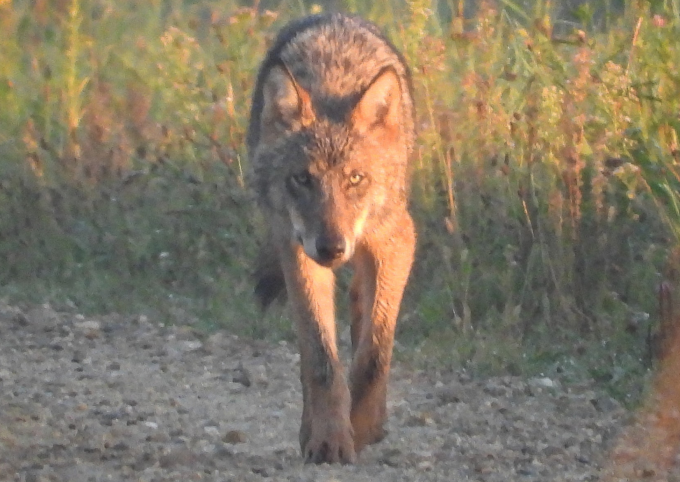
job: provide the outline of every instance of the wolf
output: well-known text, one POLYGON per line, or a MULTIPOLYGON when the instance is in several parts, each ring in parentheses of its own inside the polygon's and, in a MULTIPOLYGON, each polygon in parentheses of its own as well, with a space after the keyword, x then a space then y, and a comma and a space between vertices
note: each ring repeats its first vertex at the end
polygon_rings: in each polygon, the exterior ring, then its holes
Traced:
POLYGON ((414 224, 408 210, 409 158, 415 142, 414 110, 410 72, 402 56, 374 24, 357 17, 340 14, 322 14, 293 21, 282 29, 261 64, 253 93, 247 142, 250 167, 249 180, 266 226, 255 291, 265 307, 285 291, 292 306, 300 354, 303 409, 299 439, 303 457, 311 463, 353 463, 362 448, 385 437, 387 387, 397 316, 413 260, 416 240, 414 224), (353 270, 350 292, 352 359, 348 378, 339 358, 336 340, 334 293, 334 269, 348 263, 353 270))

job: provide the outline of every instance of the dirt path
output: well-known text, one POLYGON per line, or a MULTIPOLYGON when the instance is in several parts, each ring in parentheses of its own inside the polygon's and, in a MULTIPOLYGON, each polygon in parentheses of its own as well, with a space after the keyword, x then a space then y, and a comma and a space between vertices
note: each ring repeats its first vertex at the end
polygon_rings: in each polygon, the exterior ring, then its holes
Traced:
POLYGON ((304 482, 359 481, 596 481, 607 450, 628 415, 616 402, 586 386, 565 387, 550 379, 525 380, 509 377, 473 381, 457 373, 425 373, 397 364, 394 369, 390 395, 390 433, 385 441, 364 451, 358 465, 349 467, 303 466, 297 444, 301 397, 298 376, 299 357, 291 346, 248 342, 220 332, 202 340, 188 328, 163 328, 142 318, 109 317, 94 319, 57 313, 45 306, 26 312, 0 304, 0 481, 259 481, 263 480, 304 482))

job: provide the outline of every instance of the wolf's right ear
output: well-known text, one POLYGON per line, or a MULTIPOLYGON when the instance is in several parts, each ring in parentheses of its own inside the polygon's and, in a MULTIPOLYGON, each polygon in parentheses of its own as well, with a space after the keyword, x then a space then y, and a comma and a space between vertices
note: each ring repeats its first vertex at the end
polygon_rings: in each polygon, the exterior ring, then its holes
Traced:
POLYGON ((294 131, 311 124, 314 119, 314 115, 309 94, 297 84, 288 71, 282 66, 277 65, 271 69, 263 85, 263 107, 261 119, 261 133, 263 140, 272 139, 286 132, 294 131))
POLYGON ((401 120, 401 90, 398 75, 392 68, 387 68, 378 75, 362 95, 352 113, 352 123, 355 130, 360 133, 365 133, 377 127, 381 127, 393 132, 398 132, 401 120))

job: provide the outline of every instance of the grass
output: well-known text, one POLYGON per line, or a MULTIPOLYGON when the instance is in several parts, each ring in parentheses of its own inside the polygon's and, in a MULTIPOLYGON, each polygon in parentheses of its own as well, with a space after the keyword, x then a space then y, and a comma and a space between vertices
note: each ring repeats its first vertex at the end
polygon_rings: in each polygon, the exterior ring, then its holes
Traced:
MULTIPOLYGON (((484 373, 541 373, 599 380, 621 399, 635 399, 649 366, 659 311, 657 287, 666 282, 675 266, 671 256, 680 239, 680 116, 680 46, 680 3, 676 0, 650 2, 588 2, 573 10, 543 2, 391 1, 372 5, 348 0, 344 6, 379 23, 405 54, 413 69, 418 114, 419 146, 414 159, 413 210, 419 229, 419 250, 397 333, 408 354, 484 373)), ((0 294, 14 301, 43 302, 87 312, 146 312, 165 322, 198 324, 209 329, 224 328, 253 337, 293 337, 284 309, 262 315, 253 304, 249 277, 257 228, 242 174, 247 167, 244 139, 251 88, 258 63, 276 32, 288 19, 323 8, 297 1, 269 2, 267 8, 243 7, 236 2, 71 0, 0 3, 0 98, 0 294)))

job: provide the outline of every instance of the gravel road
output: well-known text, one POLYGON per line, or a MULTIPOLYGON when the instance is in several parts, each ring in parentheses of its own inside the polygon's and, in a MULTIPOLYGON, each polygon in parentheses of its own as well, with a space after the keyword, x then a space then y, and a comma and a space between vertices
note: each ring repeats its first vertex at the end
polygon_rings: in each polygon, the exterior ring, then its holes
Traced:
POLYGON ((303 465, 297 444, 301 404, 299 358, 293 345, 248 341, 220 331, 208 337, 187 327, 164 327, 144 317, 111 316, 95 318, 57 312, 46 305, 23 311, 0 303, 0 481, 157 481, 320 481, 599 481, 608 452, 631 415, 612 399, 588 385, 564 385, 554 379, 503 377, 474 380, 460 372, 415 370, 399 362, 394 366, 389 399, 389 435, 383 442, 364 450, 356 466, 303 465))

